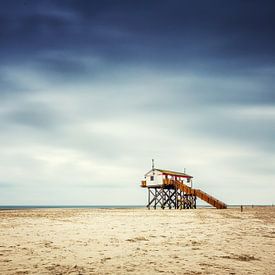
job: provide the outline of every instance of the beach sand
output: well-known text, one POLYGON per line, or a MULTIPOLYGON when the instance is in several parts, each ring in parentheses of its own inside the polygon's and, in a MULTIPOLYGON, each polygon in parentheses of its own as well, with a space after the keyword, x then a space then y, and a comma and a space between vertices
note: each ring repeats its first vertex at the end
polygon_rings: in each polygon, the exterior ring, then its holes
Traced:
POLYGON ((118 209, 44 209, 22 210, 6 210, 0 211, 0 274, 157 274, 161 273, 166 274, 275 274, 275 207, 258 207, 256 208, 244 208, 244 212, 240 212, 240 208, 222 210, 210 209, 176 210, 118 209))

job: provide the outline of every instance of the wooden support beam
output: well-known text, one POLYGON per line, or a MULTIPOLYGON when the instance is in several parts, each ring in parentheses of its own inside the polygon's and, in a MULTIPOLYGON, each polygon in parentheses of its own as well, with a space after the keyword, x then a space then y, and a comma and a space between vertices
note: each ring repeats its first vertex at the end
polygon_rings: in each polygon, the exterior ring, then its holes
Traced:
POLYGON ((171 187, 166 188, 162 186, 155 186, 153 187, 148 187, 148 202, 147 207, 149 210, 152 206, 155 210, 158 206, 165 210, 165 207, 168 207, 170 209, 174 208, 175 209, 185 209, 196 208, 196 195, 192 194, 188 194, 186 193, 182 190, 176 187, 171 187))
POLYGON ((150 209, 150 189, 148 187, 148 203, 147 208, 150 209))

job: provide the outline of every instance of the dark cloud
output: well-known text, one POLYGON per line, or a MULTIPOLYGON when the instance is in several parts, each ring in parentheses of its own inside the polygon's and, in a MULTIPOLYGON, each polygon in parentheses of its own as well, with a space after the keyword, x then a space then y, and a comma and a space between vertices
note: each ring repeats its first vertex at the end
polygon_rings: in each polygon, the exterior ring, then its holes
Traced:
POLYGON ((128 63, 161 64, 165 64, 170 67, 177 66, 189 69, 202 67, 205 71, 216 71, 225 70, 233 73, 232 69, 238 70, 261 64, 274 64, 275 39, 273 33, 275 25, 274 3, 270 1, 232 1, 225 3, 216 0, 209 3, 205 1, 174 1, 170 3, 163 1, 140 1, 133 3, 126 1, 46 1, 40 6, 34 1, 30 1, 23 5, 15 1, 9 3, 2 2, 1 23, 1 37, 2 59, 9 60, 20 57, 21 59, 32 58, 46 51, 53 50, 63 51, 68 50, 73 53, 81 51, 87 55, 96 55, 110 61, 128 63))

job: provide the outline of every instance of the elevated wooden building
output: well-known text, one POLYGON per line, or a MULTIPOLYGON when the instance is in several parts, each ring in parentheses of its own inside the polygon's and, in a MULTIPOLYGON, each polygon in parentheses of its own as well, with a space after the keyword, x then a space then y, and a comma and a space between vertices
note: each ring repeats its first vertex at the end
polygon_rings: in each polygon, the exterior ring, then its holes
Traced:
POLYGON ((148 202, 147 206, 149 210, 151 206, 155 209, 158 207, 165 208, 165 207, 177 209, 196 208, 196 203, 197 197, 215 207, 218 209, 222 209, 227 208, 226 204, 213 197, 199 189, 194 189, 192 185, 192 176, 182 172, 177 172, 169 170, 159 169, 154 168, 154 164, 152 169, 145 174, 145 179, 141 183, 141 188, 148 188, 148 202))

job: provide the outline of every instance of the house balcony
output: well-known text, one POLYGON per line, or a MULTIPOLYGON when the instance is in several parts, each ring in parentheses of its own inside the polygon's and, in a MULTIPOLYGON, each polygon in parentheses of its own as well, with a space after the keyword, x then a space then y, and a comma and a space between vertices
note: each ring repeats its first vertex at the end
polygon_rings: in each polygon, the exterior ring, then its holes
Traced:
POLYGON ((147 188, 146 182, 147 181, 141 181, 141 187, 145 188, 146 186, 147 188))

